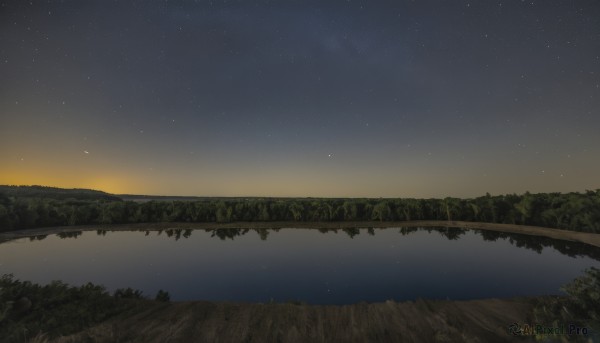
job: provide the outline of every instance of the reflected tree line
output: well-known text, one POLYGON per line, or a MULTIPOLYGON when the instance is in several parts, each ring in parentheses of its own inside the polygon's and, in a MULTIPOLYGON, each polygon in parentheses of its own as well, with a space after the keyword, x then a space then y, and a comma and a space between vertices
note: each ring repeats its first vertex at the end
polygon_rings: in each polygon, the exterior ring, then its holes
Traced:
POLYGON ((49 197, 31 197, 0 193, 0 231, 41 227, 98 224, 148 223, 165 222, 214 222, 218 223, 264 221, 314 222, 321 221, 402 221, 425 220, 451 220, 530 225, 542 226, 579 231, 600 233, 600 190, 581 193, 549 193, 514 195, 485 196, 469 199, 450 198, 438 199, 368 199, 254 198, 209 199, 196 201, 151 201, 143 203, 102 198, 94 199, 56 199, 49 197))
MULTIPOLYGON (((403 237, 412 234, 420 230, 424 230, 430 233, 437 233, 449 240, 458 240, 470 230, 481 236, 484 241, 506 240, 514 246, 531 250, 541 254, 544 248, 551 247, 563 254, 572 257, 585 256, 600 261, 600 248, 583 243, 560 240, 544 237, 521 234, 482 230, 447 227, 439 228, 402 227, 397 230, 403 237)), ((198 229, 196 230, 210 233, 210 237, 217 238, 221 240, 232 240, 252 232, 257 233, 261 240, 266 241, 271 233, 280 231, 279 228, 268 229, 264 228, 257 229, 241 228, 220 228, 218 229, 198 229)), ((344 233, 352 239, 357 236, 365 233, 370 236, 375 236, 375 230, 395 230, 391 228, 376 229, 372 228, 320 228, 315 230, 324 234, 331 233, 344 233)), ((176 241, 182 238, 191 238, 194 229, 177 229, 176 228, 155 231, 141 230, 147 237, 154 231, 158 237, 163 235, 176 241)), ((79 237, 83 231, 62 232, 56 235, 62 239, 79 237)), ((47 235, 30 236, 30 241, 43 240, 47 235)), ((96 230, 97 235, 104 236, 111 231, 105 230, 96 230)))

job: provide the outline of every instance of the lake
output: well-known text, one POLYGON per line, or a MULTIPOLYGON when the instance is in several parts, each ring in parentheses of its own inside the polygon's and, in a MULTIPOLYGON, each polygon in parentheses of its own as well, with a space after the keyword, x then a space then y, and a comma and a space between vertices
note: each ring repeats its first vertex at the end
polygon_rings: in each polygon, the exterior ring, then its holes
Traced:
POLYGON ((458 300, 497 297, 530 296, 561 294, 559 288, 581 274, 584 269, 592 266, 600 267, 600 249, 586 245, 530 236, 471 230, 402 228, 329 230, 286 228, 274 230, 223 229, 213 230, 113 231, 88 231, 18 239, 0 244, 0 274, 13 273, 16 278, 44 284, 56 279, 76 286, 89 282, 105 285, 108 290, 130 287, 142 290, 144 294, 153 297, 159 289, 169 291, 172 300, 193 300, 267 302, 301 301, 313 304, 348 304, 360 302, 379 302, 391 299, 399 301, 421 298, 458 300))

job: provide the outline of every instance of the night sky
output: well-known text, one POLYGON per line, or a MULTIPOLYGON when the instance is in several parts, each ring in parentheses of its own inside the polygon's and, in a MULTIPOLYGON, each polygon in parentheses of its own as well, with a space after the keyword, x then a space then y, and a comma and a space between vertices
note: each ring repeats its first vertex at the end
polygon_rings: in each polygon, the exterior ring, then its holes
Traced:
POLYGON ((593 1, 65 1, 14 1, 0 1, 0 184, 39 184, 48 186, 94 188, 114 193, 225 196, 377 197, 470 197, 491 194, 582 191, 600 187, 600 1, 593 1))

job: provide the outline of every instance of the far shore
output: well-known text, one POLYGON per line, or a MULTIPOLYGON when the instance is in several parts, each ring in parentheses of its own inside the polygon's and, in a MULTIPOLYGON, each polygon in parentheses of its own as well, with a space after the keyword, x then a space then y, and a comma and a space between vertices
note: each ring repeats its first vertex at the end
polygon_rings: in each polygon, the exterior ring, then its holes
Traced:
POLYGON ((310 229, 326 228, 331 229, 364 228, 436 227, 446 227, 495 231, 545 237, 561 240, 584 243, 600 248, 600 234, 573 231, 541 227, 520 225, 461 221, 408 221, 392 222, 366 221, 364 222, 240 222, 218 223, 150 223, 96 225, 68 226, 39 228, 5 232, 0 233, 0 242, 8 241, 20 238, 71 232, 104 230, 109 231, 154 231, 170 229, 223 229, 227 228, 254 229, 297 228, 310 229))

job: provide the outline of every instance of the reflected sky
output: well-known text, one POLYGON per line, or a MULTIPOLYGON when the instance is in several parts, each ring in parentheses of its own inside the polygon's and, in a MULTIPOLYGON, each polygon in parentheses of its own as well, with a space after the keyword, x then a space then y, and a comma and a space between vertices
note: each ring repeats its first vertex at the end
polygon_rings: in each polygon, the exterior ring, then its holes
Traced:
POLYGON ((504 238, 485 242, 477 232, 468 231, 455 240, 450 240, 436 231, 419 230, 403 236, 398 229, 375 229, 372 236, 363 228, 353 239, 344 231, 322 233, 313 229, 282 229, 277 232, 270 232, 267 240, 262 240, 259 234, 253 232, 230 239, 215 239, 213 231, 195 230, 189 238, 177 240, 156 232, 109 232, 103 236, 92 231, 83 233, 75 239, 62 239, 55 235, 39 240, 21 239, 0 244, 0 274, 12 273, 19 279, 42 283, 58 280, 77 285, 89 282, 103 284, 111 291, 117 288, 131 287, 143 290, 144 294, 152 296, 160 289, 169 291, 172 300, 220 300, 262 302, 295 300, 319 304, 345 304, 363 301, 412 300, 419 298, 450 299, 467 299, 554 294, 560 294, 559 287, 581 274, 584 269, 593 266, 600 267, 600 262, 589 257, 569 257, 548 246, 540 252, 517 247, 504 238))

